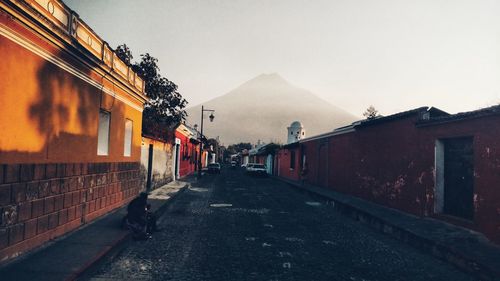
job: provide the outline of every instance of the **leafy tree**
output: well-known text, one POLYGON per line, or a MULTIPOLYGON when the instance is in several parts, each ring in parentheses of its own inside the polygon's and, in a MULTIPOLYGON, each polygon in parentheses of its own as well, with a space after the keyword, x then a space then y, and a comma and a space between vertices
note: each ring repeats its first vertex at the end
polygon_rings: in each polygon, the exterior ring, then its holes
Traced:
POLYGON ((249 150, 252 149, 252 144, 250 143, 242 143, 244 142, 236 144, 229 145, 227 149, 228 153, 232 154, 236 154, 236 153, 240 152, 245 149, 249 150))
POLYGON ((167 127, 185 120, 187 115, 184 109, 188 103, 178 91, 178 86, 173 82, 161 76, 158 64, 158 59, 152 56, 148 53, 142 54, 140 62, 131 63, 133 57, 128 45, 124 44, 117 47, 116 52, 117 56, 125 62, 129 64, 132 68, 145 82, 145 91, 148 99, 143 112, 143 131, 154 136, 161 136, 163 131, 167 127))
POLYGON ((122 44, 117 47, 115 51, 116 55, 121 59, 128 65, 131 65, 131 61, 133 58, 131 51, 126 44, 122 44))
POLYGON ((370 105, 363 114, 363 116, 367 119, 373 119, 379 116, 378 112, 373 105, 370 105))

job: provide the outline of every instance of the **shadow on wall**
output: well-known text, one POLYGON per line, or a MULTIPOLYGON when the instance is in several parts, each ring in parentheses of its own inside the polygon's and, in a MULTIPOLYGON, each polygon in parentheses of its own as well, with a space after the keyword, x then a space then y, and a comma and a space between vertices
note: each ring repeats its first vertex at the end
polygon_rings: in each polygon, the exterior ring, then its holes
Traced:
MULTIPOLYGON (((15 104, 17 112, 15 116, 5 118, 15 121, 0 126, 11 134, 0 136, 0 162, 6 163, 43 161, 49 159, 59 161, 71 161, 71 157, 80 160, 86 155, 95 157, 96 152, 99 109, 101 105, 115 114, 123 115, 124 106, 114 106, 114 99, 108 109, 105 99, 110 97, 105 93, 72 74, 24 49, 11 47, 6 50, 12 53, 10 65, 19 68, 13 72, 9 70, 7 66, 1 68, 1 74, 6 73, 8 78, 17 83, 8 83, 0 88, 5 94, 3 101, 7 104, 15 104), (19 65, 20 57, 27 62, 19 65), (15 143, 15 138, 22 141, 15 143)), ((82 67, 77 70, 86 76, 91 75, 91 69, 82 67)), ((65 52, 61 51, 54 56, 73 61, 65 52)))
MULTIPOLYGON (((90 86, 78 78, 62 70, 57 66, 51 63, 47 62, 37 71, 38 91, 38 100, 30 106, 29 111, 30 117, 35 123, 40 133, 46 135, 49 142, 52 137, 56 136, 62 131, 69 130, 70 132, 89 133, 89 123, 96 123, 95 114, 89 114, 90 110, 96 105, 92 103, 90 93, 91 93, 90 86)), ((84 74, 89 75, 91 71, 88 71, 84 74)))

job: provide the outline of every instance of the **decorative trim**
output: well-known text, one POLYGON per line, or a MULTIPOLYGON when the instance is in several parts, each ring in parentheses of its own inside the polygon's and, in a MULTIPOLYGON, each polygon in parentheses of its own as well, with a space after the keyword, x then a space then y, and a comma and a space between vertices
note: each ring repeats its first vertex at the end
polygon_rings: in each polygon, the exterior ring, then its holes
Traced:
MULTIPOLYGON (((36 8, 38 4, 34 2, 39 0, 11 0, 10 3, 14 5, 9 7, 9 3, 4 3, 0 0, 0 9, 4 10, 11 16, 27 27, 33 30, 35 34, 46 40, 56 46, 63 49, 70 54, 74 56, 84 64, 95 70, 95 72, 102 76, 109 74, 109 69, 105 69, 112 66, 104 64, 102 56, 97 58, 93 52, 92 54, 93 49, 84 44, 79 43, 76 33, 78 26, 84 22, 80 20, 78 15, 67 7, 59 0, 40 0, 43 1, 51 1, 56 3, 61 6, 64 10, 70 11, 70 22, 66 28, 59 26, 57 21, 54 20, 45 8, 36 8), (100 68, 95 68, 87 63, 84 57, 89 59, 99 64, 100 68), (67 49, 68 45, 77 49, 76 53, 71 49, 67 49), (79 52, 81 48, 85 48, 88 52, 79 52), (28 13, 28 18, 19 13, 28 13)), ((130 84, 127 79, 122 77, 113 71, 111 76, 119 82, 121 82, 116 85, 128 93, 130 88, 133 93, 132 97, 143 103, 148 99, 144 93, 144 82, 141 87, 130 84)), ((103 42, 102 46, 108 44, 96 34, 87 25, 87 27, 96 38, 103 42)), ((137 77, 137 80, 143 80, 137 77)), ((114 52, 110 49, 113 54, 114 52)))
POLYGON ((35 45, 34 43, 23 38, 10 29, 4 25, 0 23, 0 34, 28 50, 34 53, 57 66, 93 86, 109 95, 114 97, 119 100, 131 107, 141 112, 143 111, 143 107, 137 105, 131 102, 125 97, 117 94, 103 85, 93 80, 84 73, 61 59, 55 56, 35 45))

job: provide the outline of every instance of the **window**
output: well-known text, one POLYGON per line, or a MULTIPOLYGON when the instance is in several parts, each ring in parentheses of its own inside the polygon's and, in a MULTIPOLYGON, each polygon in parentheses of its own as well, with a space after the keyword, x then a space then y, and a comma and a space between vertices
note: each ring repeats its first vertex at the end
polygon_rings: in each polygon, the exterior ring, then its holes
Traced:
POLYGON ((126 119, 125 124, 124 144, 124 156, 129 157, 131 156, 132 140, 133 125, 133 121, 128 119, 126 119))
POLYGON ((295 151, 291 151, 290 154, 290 169, 294 169, 295 167, 295 151))
POLYGON ((99 113, 98 140, 97 155, 108 155, 109 151, 109 147, 110 119, 110 113, 106 111, 102 110, 101 109, 99 113))

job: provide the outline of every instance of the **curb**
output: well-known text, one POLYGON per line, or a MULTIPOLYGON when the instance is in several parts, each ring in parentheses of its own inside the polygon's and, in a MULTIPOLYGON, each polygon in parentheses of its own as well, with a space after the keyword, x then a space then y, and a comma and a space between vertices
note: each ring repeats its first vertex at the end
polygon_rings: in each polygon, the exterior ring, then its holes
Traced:
MULTIPOLYGON (((480 261, 471 257, 458 249, 453 248, 453 246, 444 244, 419 234, 413 231, 374 214, 332 196, 327 195, 305 187, 293 182, 273 176, 272 178, 283 182, 294 188, 325 199, 333 206, 334 210, 357 221, 361 222, 385 234, 387 234, 415 248, 447 262, 453 265, 463 271, 473 275, 483 280, 489 281, 500 280, 500 266, 494 262, 488 262, 480 261)), ((397 210, 390 209, 379 204, 378 206, 409 217, 417 217, 397 210)), ((421 220, 427 222, 441 223, 441 222, 430 219, 421 220)), ((369 203, 377 205, 377 204, 367 201, 369 203)), ((367 200, 356 198, 365 201, 367 200)))
MULTIPOLYGON (((104 249, 91 259, 83 266, 77 270, 66 279, 68 281, 78 280, 83 277, 94 269, 107 257, 115 250, 129 241, 132 235, 130 231, 126 231, 114 241, 112 245, 104 247, 104 249)), ((162 204, 158 209, 154 211, 154 215, 159 218, 163 215, 167 208, 174 198, 185 191, 190 185, 190 183, 187 183, 182 187, 162 204)))
POLYGON ((92 267, 96 265, 100 262, 114 249, 121 245, 125 242, 128 241, 131 235, 129 232, 127 232, 120 236, 112 245, 104 247, 104 249, 75 272, 69 276, 66 280, 70 281, 71 280, 77 280, 78 278, 83 276, 85 272, 89 271, 92 267))

